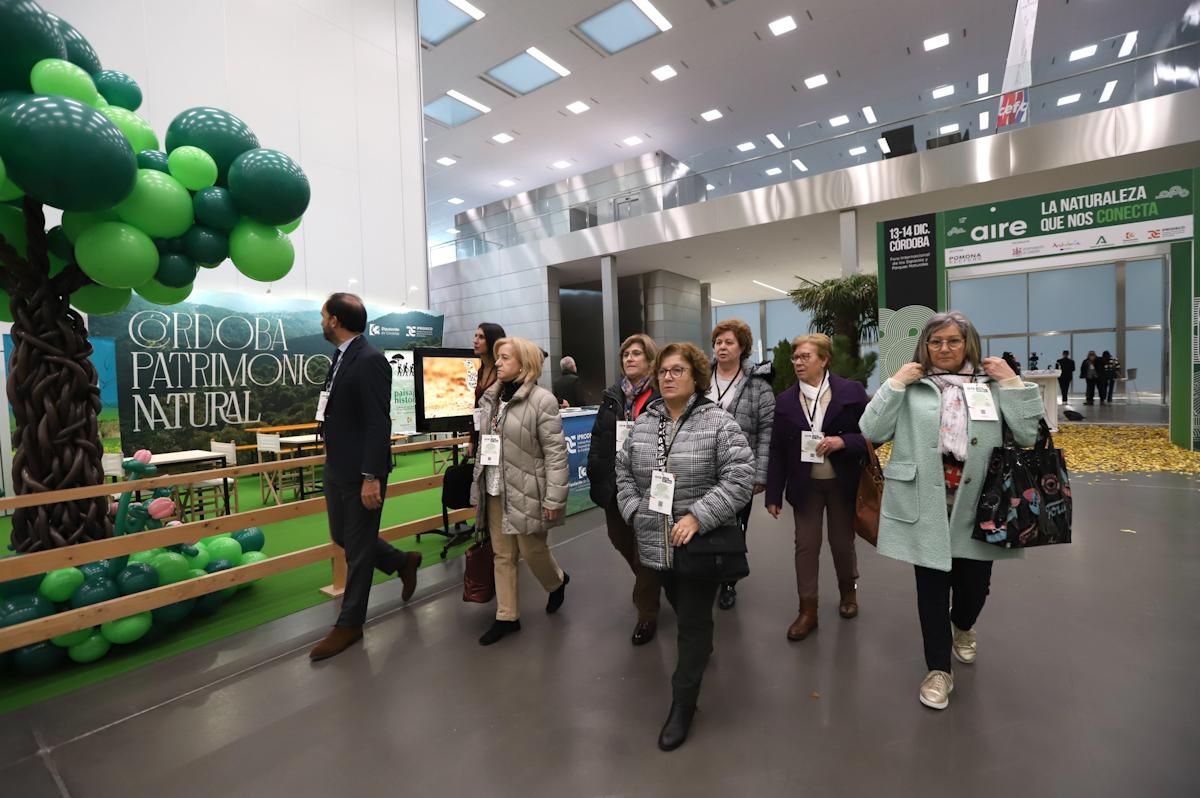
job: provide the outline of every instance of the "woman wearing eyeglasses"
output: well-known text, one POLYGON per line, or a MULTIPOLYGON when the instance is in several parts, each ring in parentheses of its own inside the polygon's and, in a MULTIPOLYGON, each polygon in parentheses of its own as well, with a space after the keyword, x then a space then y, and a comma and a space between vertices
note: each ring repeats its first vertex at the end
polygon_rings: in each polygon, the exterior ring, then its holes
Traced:
POLYGON ((1002 548, 972 539, 979 499, 992 450, 1002 443, 1001 418, 1022 447, 1035 443, 1043 407, 1038 386, 1024 383, 1001 357, 982 358, 978 333, 968 319, 958 311, 935 314, 919 335, 914 361, 903 366, 879 388, 859 422, 863 435, 877 443, 892 441, 891 457, 883 471, 885 479, 878 543, 879 553, 915 565, 918 610, 928 673, 920 685, 919 699, 926 707, 945 709, 954 686, 950 657, 969 665, 977 655, 975 624, 989 593, 993 560, 1020 557, 1023 551, 1002 548))
POLYGON ((636 531, 640 563, 661 572, 666 595, 678 615, 677 663, 672 679, 673 701, 657 743, 662 750, 675 750, 686 740, 695 711, 703 674, 713 648, 713 606, 720 583, 686 577, 672 571, 674 548, 686 545, 693 537, 735 522, 741 509, 751 500, 755 478, 753 456, 741 429, 731 416, 705 397, 712 378, 705 355, 692 343, 672 343, 661 350, 654 366, 662 399, 652 402, 637 420, 616 461, 619 513, 636 531), (660 513, 651 508, 651 487, 670 512, 660 513), (663 473, 673 478, 673 494, 665 493, 663 473))

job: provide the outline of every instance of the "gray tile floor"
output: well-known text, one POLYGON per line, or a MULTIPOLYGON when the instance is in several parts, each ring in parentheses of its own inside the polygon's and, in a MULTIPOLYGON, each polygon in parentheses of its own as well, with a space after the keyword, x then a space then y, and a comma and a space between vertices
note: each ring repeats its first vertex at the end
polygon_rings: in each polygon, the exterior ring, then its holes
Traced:
POLYGON ((144 796, 744 796, 1200 796, 1200 691, 1194 665, 1200 657, 1200 481, 1173 475, 1076 479, 1076 543, 996 566, 992 596, 979 624, 979 661, 959 668, 951 708, 941 714, 921 707, 915 692, 924 674, 911 569, 860 546, 862 616, 852 622, 838 619, 831 564, 824 560, 822 627, 802 644, 784 639, 796 606, 789 528, 757 510, 751 526, 751 573, 734 612, 718 613, 717 640, 692 737, 679 752, 661 754, 654 743, 669 702, 668 678, 674 659, 674 621, 665 609, 659 638, 646 648, 632 648, 631 577, 605 537, 597 511, 577 516, 558 535, 557 557, 573 577, 562 612, 546 617, 543 595, 527 572, 522 574, 523 631, 487 650, 474 642, 489 622, 490 608, 461 603, 459 562, 424 570, 418 599, 404 607, 393 582, 376 589, 366 643, 326 663, 311 665, 305 653, 334 616, 334 606, 322 606, 0 720, 0 795, 24 798, 140 798, 144 796))

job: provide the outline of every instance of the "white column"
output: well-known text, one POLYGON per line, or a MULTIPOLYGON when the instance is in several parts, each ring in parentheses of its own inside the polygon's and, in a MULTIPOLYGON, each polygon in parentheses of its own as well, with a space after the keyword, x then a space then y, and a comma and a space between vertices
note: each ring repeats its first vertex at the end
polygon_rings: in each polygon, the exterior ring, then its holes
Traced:
POLYGON ((620 344, 618 295, 616 267, 616 258, 607 254, 600 259, 601 272, 604 360, 606 385, 613 385, 621 377, 620 364, 618 360, 618 351, 620 344))
POLYGON ((841 276, 850 276, 859 272, 856 210, 851 209, 839 213, 840 250, 841 256, 841 276))

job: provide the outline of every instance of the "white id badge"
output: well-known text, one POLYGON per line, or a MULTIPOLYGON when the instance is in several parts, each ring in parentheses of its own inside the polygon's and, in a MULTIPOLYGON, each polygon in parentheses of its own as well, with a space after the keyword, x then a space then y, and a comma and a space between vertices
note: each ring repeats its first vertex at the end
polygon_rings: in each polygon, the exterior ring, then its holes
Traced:
POLYGON ((999 419, 993 396, 987 385, 978 383, 964 383, 963 387, 968 408, 970 419, 978 421, 998 421, 999 419))
POLYGON ((627 421, 616 421, 616 450, 619 451, 623 448, 626 440, 631 433, 635 422, 627 421))
POLYGON ((500 465, 500 436, 495 434, 486 434, 480 436, 478 459, 481 464, 487 466, 496 466, 500 465))
POLYGON ((802 431, 801 440, 801 461, 812 463, 824 463, 826 458, 815 450, 817 446, 825 436, 823 432, 802 431))
POLYGON ((315 416, 315 420, 319 422, 325 422, 325 412, 330 391, 322 390, 319 394, 317 407, 315 416))
POLYGON ((655 470, 652 473, 652 480, 650 488, 649 509, 657 513, 669 516, 672 514, 673 500, 673 495, 675 487, 675 478, 670 472, 655 470))

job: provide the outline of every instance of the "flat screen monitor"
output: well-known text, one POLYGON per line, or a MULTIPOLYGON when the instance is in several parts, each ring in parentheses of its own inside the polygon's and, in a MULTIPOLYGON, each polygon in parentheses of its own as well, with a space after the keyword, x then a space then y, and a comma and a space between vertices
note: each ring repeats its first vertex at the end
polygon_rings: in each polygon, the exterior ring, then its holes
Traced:
POLYGON ((417 432, 464 432, 471 429, 475 401, 475 390, 481 365, 480 359, 469 349, 433 348, 414 349, 416 424, 417 432))

